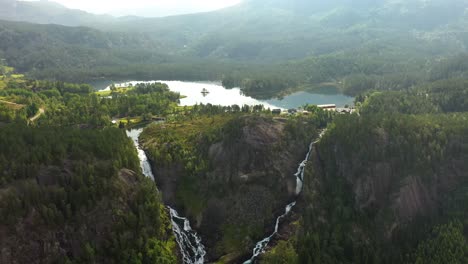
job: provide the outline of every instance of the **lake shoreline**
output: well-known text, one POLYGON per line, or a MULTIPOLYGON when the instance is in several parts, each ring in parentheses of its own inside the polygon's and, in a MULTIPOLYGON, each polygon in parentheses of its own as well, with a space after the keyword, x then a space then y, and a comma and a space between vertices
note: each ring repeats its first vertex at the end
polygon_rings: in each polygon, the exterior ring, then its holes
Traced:
MULTIPOLYGON (((167 84, 170 90, 174 92, 178 92, 183 96, 180 101, 180 106, 192 106, 198 104, 209 104, 226 106, 237 105, 241 106, 244 105, 264 105, 265 108, 276 109, 296 109, 308 104, 316 105, 325 104, 334 104, 338 107, 343 107, 346 105, 353 105, 354 101, 353 97, 347 96, 339 92, 326 94, 324 93, 313 93, 306 91, 295 91, 288 95, 282 95, 280 99, 276 99, 262 100, 247 96, 243 94, 240 88, 232 88, 228 89, 222 86, 220 82, 212 81, 199 81, 195 82, 179 81, 154 80, 150 81, 125 81, 118 83, 113 83, 118 87, 125 87, 130 85, 135 85, 138 83, 154 83, 158 82, 167 84)), ((106 84, 94 85, 98 91, 109 90, 112 82, 106 84)))

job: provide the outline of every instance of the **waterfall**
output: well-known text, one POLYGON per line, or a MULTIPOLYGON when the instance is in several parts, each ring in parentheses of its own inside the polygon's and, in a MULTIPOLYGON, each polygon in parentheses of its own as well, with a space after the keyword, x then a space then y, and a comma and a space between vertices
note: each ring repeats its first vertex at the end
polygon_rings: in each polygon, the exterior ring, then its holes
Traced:
POLYGON ((192 230, 189 220, 187 218, 181 217, 178 215, 177 211, 169 207, 172 222, 173 230, 175 236, 182 254, 183 262, 187 264, 204 264, 204 257, 206 254, 205 248, 201 242, 201 238, 197 234, 196 232, 192 230))
MULTIPOLYGON (((170 214, 173 232, 183 258, 183 262, 186 264, 203 264, 206 253, 205 249, 199 236, 191 227, 188 219, 180 216, 176 210, 170 207, 168 207, 170 214)), ((144 175, 154 180, 155 178, 146 154, 139 144, 139 137, 143 130, 142 128, 140 129, 133 129, 127 132, 127 136, 132 139, 137 150, 141 168, 144 175)))
MULTIPOLYGON (((253 250, 251 258, 242 264, 252 264, 258 256, 264 253, 266 248, 275 235, 278 234, 280 221, 288 215, 296 204, 297 201, 294 201, 286 206, 285 211, 282 215, 277 218, 274 231, 271 235, 258 242, 253 250)), ((314 146, 320 139, 324 134, 325 130, 319 134, 319 139, 311 143, 308 150, 307 154, 304 160, 299 164, 297 172, 294 174, 296 178, 296 197, 302 192, 303 188, 303 184, 305 168, 312 152, 314 146)))
POLYGON ((139 128, 141 129, 133 129, 129 131, 127 131, 127 136, 131 138, 136 148, 138 153, 138 157, 140 161, 140 166, 144 175, 150 178, 154 181, 155 180, 152 171, 151 167, 146 154, 139 144, 139 135, 143 132, 143 128, 139 128))
MULTIPOLYGON (((179 215, 175 209, 168 207, 170 214, 173 232, 180 249, 184 264, 203 264, 206 253, 205 249, 199 236, 191 227, 188 219, 179 215)), ((252 252, 252 256, 249 260, 244 262, 244 264, 252 264, 258 256, 264 253, 267 246, 278 232, 281 221, 289 214, 296 204, 296 200, 286 206, 283 214, 276 219, 275 227, 273 233, 269 236, 258 242, 252 252)), ((135 129, 127 131, 127 135, 132 139, 137 150, 141 168, 144 175, 154 180, 154 176, 146 154, 141 148, 139 144, 139 137, 143 130, 144 129, 135 129)), ((302 192, 305 168, 312 152, 314 145, 318 142, 325 132, 325 130, 320 133, 319 140, 314 141, 309 145, 309 149, 305 158, 299 165, 296 173, 295 174, 297 184, 296 187, 296 195, 298 195, 302 192)))

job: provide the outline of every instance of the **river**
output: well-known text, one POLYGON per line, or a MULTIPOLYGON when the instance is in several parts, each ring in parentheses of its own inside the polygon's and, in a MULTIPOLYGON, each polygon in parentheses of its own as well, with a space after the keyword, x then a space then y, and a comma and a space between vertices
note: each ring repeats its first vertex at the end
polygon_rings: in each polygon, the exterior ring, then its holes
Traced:
MULTIPOLYGON (((262 104, 267 108, 273 109, 276 108, 288 109, 293 108, 298 108, 306 104, 336 104, 338 108, 347 105, 353 105, 354 98, 343 95, 332 89, 327 89, 328 93, 321 93, 299 92, 288 95, 281 99, 261 100, 243 95, 239 88, 227 89, 223 87, 220 83, 212 82, 197 82, 175 81, 149 81, 145 82, 139 81, 127 81, 129 82, 116 83, 116 86, 128 86, 129 84, 161 82, 167 84, 170 90, 179 93, 185 97, 179 101, 182 106, 189 106, 197 104, 209 104, 226 106, 235 105, 257 105, 262 104), (209 93, 202 94, 204 88, 209 93)), ((92 83, 96 90, 101 90, 110 89, 109 85, 113 82, 103 82, 92 83)))

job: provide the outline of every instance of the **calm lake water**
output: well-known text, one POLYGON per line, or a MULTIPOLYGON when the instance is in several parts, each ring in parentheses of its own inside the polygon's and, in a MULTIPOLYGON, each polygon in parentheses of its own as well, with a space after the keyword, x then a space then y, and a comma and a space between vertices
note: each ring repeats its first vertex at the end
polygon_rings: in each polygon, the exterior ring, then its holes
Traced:
MULTIPOLYGON (((188 106, 198 104, 208 104, 228 106, 233 104, 242 105, 255 105, 262 104, 267 108, 281 108, 286 109, 293 108, 297 108, 306 104, 335 104, 339 107, 353 104, 354 98, 339 94, 326 94, 303 92, 299 92, 286 96, 280 100, 279 99, 265 100, 259 100, 243 95, 239 88, 229 89, 224 88, 220 83, 208 82, 163 81, 151 81, 147 82, 137 81, 131 81, 129 82, 117 83, 116 86, 128 86, 130 83, 134 85, 138 83, 150 83, 159 82, 167 84, 171 91, 178 92, 186 98, 181 99, 181 105, 188 106), (202 89, 205 89, 210 93, 202 94, 202 89)), ((109 89, 110 82, 91 83, 97 90, 109 89)))

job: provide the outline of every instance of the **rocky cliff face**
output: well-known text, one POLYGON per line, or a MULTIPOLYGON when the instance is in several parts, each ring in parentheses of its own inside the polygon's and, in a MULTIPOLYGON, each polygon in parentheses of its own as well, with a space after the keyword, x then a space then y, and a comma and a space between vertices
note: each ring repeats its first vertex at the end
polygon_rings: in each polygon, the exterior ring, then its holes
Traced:
POLYGON ((380 125, 371 127, 362 121, 348 120, 350 127, 346 128, 340 124, 319 144, 318 153, 313 157, 320 159, 319 166, 325 177, 332 177, 345 178, 353 195, 355 209, 366 213, 385 226, 387 236, 391 236, 393 231, 411 222, 421 216, 427 217, 439 214, 444 208, 444 201, 451 193, 468 182, 468 165, 464 161, 468 160, 468 153, 463 150, 468 144, 464 131, 450 130, 443 132, 441 128, 450 124, 432 124, 434 128, 414 126, 419 121, 414 117, 404 117, 411 125, 399 127, 394 123, 390 125, 380 121, 380 125), (338 132, 341 128, 354 133, 345 135, 345 131, 338 132))
MULTIPOLYGON (((296 182, 294 174, 298 163, 302 160, 315 131, 312 125, 304 121, 297 121, 247 116, 233 119, 222 126, 214 140, 205 140, 203 135, 198 135, 191 144, 196 145, 200 164, 204 158, 208 166, 203 172, 190 179, 190 186, 197 186, 204 203, 195 215, 189 204, 177 198, 184 194, 187 175, 186 164, 179 162, 166 163, 153 159, 156 181, 162 191, 165 201, 185 210, 192 220, 208 249, 208 259, 213 260, 229 253, 239 256, 249 252, 257 239, 261 237, 268 228, 272 228, 274 217, 294 195, 296 182)), ((175 143, 165 142, 160 147, 175 143)), ((149 146, 148 153, 155 151, 149 146)), ((158 129, 171 129, 167 126, 158 129)), ((145 142, 151 141, 146 137, 145 142)))
POLYGON ((263 119, 249 120, 241 129, 241 134, 235 142, 231 143, 224 140, 211 144, 209 148, 208 155, 210 162, 213 166, 207 176, 213 180, 222 180, 226 182, 239 183, 245 184, 258 182, 264 185, 275 185, 280 182, 285 184, 278 184, 280 194, 284 196, 290 196, 294 194, 295 186, 295 178, 293 174, 298 162, 307 148, 307 138, 286 142, 284 138, 286 121, 279 119, 275 120, 263 119))
POLYGON ((436 211, 444 195, 456 189, 457 185, 468 179, 468 175, 462 160, 452 160, 445 164, 441 164, 435 165, 435 168, 426 174, 412 173, 408 173, 402 172, 401 168, 395 162, 387 161, 382 161, 369 164, 367 168, 363 169, 362 174, 352 176, 345 172, 348 166, 345 155, 338 155, 340 161, 337 163, 341 170, 342 176, 347 178, 351 184, 355 198, 356 206, 362 210, 382 210, 385 208, 391 208, 395 217, 393 224, 400 224, 409 222, 419 216, 426 216, 436 211))
MULTIPOLYGON (((298 205, 301 215, 294 243, 290 243, 299 259, 298 263, 316 262, 347 263, 427 263, 436 258, 442 263, 456 262, 461 264, 467 261, 453 261, 454 258, 464 259, 466 244, 463 232, 466 228, 468 216, 468 164, 464 161, 468 160, 468 130, 466 126, 467 114, 427 115, 404 115, 400 114, 368 115, 337 116, 314 150, 306 169, 304 190, 298 205), (461 223, 458 231, 442 235, 444 239, 435 238, 440 226, 452 223, 461 223), (435 253, 434 248, 447 252, 461 252, 461 257, 451 253, 435 253)), ((276 249, 267 255, 278 259, 286 253, 278 254, 276 249)))

